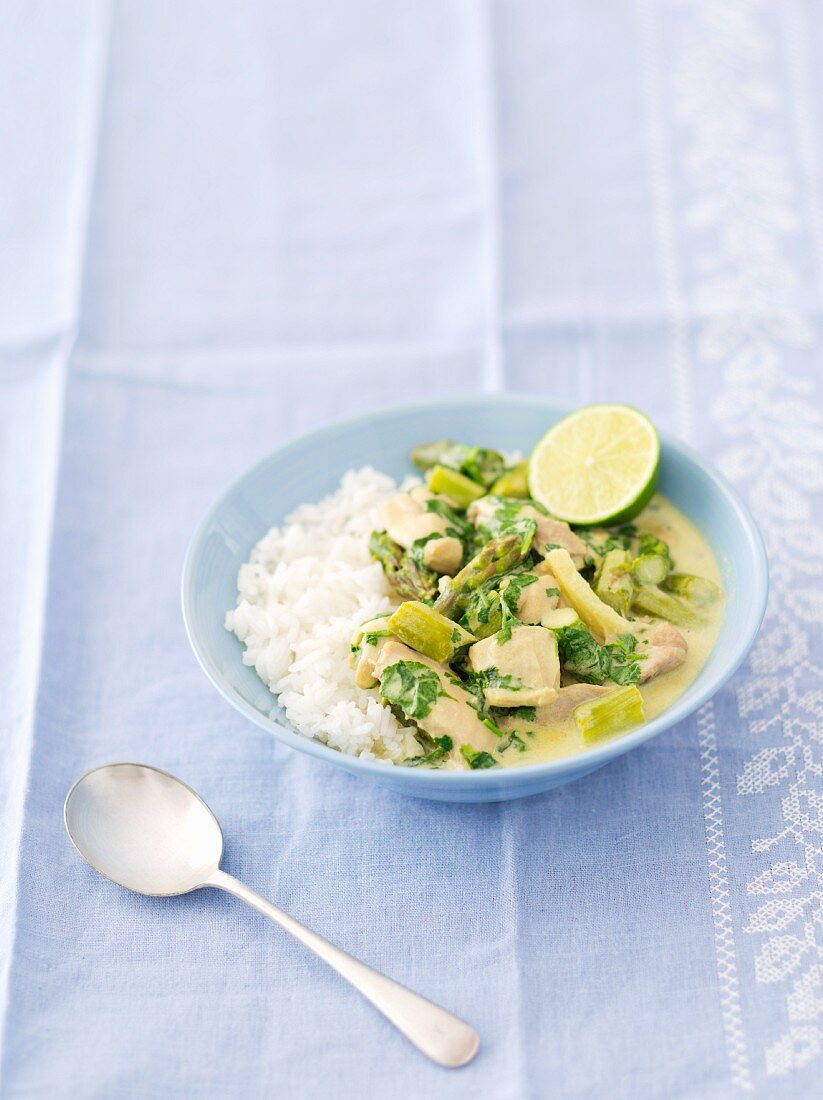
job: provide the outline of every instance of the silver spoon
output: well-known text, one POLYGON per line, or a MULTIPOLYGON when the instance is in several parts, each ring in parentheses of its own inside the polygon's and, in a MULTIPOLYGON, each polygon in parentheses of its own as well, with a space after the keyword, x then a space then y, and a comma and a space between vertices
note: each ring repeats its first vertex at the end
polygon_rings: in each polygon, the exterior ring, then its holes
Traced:
POLYGON ((218 867, 223 853, 223 834, 213 812, 193 790, 168 773, 146 765, 119 763, 96 768, 78 780, 68 793, 64 809, 65 824, 74 847, 93 868, 112 881, 135 892, 155 896, 181 895, 205 886, 219 888, 243 900, 297 938, 356 988, 429 1058, 446 1067, 461 1067, 473 1059, 479 1047, 479 1037, 470 1025, 337 948, 287 915, 218 867))

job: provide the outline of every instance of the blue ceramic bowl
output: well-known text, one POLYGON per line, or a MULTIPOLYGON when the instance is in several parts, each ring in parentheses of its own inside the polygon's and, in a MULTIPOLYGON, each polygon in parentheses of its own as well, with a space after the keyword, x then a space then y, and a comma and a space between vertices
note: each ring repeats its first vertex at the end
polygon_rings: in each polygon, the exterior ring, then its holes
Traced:
POLYGON ((695 680, 668 710, 637 730, 571 757, 528 766, 456 772, 408 768, 358 760, 296 733, 255 671, 242 663, 242 644, 222 626, 226 612, 236 604, 236 575, 256 541, 300 503, 317 501, 336 488, 344 471, 368 464, 398 479, 411 472, 407 456, 412 447, 426 440, 445 438, 525 453, 564 412, 533 397, 497 396, 463 401, 443 401, 388 410, 333 425, 301 438, 261 461, 231 486, 210 510, 194 534, 185 563, 182 584, 183 611, 187 632, 197 659, 216 688, 240 712, 287 745, 354 774, 389 785, 406 794, 445 801, 476 802, 505 800, 542 792, 584 776, 685 718, 715 693, 740 664, 754 640, 764 613, 768 588, 768 568, 763 542, 750 514, 732 487, 688 448, 662 437, 660 490, 697 524, 713 547, 722 571, 727 597, 725 619, 715 649, 695 680))

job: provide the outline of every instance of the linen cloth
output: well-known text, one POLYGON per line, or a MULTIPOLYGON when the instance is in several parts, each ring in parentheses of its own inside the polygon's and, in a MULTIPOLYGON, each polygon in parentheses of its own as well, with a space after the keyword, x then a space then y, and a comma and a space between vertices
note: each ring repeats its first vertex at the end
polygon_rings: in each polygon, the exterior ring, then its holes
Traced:
POLYGON ((0 562, 0 813, 0 1093, 4 1098, 309 1097, 818 1097, 823 1091, 823 936, 819 526, 823 87, 823 6, 813 0, 659 0, 336 2, 11 2, 0 38, 0 562), (187 650, 177 592, 186 542, 205 506, 248 464, 301 432, 345 415, 407 400, 505 388, 553 396, 559 403, 628 400, 716 460, 747 496, 769 542, 773 591, 763 633, 744 669, 697 715, 581 782, 519 803, 466 807, 406 800, 278 746, 217 698, 187 650), (208 892, 181 899, 143 900, 102 881, 70 850, 60 816, 66 789, 86 768, 115 759, 139 759, 173 771, 201 792, 225 827, 227 868, 337 944, 472 1021, 484 1047, 473 1065, 452 1074, 427 1063, 362 999, 290 939, 233 900, 208 892))

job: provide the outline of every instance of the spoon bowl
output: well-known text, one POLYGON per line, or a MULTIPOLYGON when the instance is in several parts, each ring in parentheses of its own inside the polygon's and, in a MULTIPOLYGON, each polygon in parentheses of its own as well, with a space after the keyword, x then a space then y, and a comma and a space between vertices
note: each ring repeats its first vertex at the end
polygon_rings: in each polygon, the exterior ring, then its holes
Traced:
POLYGON ((67 796, 64 813, 67 831, 76 849, 93 868, 110 880, 132 891, 155 896, 183 895, 202 885, 218 869, 223 850, 223 837, 219 823, 209 808, 193 790, 171 775, 153 767, 128 763, 120 763, 97 768, 79 779, 67 796))

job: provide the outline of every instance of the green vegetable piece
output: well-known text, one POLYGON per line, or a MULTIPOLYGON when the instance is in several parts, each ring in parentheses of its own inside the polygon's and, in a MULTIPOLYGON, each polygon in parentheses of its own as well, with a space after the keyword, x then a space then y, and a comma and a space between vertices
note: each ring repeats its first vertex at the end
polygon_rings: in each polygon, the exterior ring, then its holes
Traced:
POLYGON ((529 722, 534 722, 536 719, 536 707, 532 706, 521 706, 509 709, 506 713, 506 716, 522 721, 529 722))
POLYGON ((493 450, 478 448, 470 448, 468 455, 464 457, 459 469, 469 477, 488 488, 503 474, 505 467, 505 462, 501 454, 493 450))
POLYGON ((473 527, 464 516, 460 515, 443 497, 434 497, 427 500, 425 505, 426 510, 440 516, 446 520, 448 525, 444 534, 460 539, 466 545, 472 545, 475 538, 475 532, 473 527))
POLYGON ((498 644, 502 645, 511 639, 513 626, 520 622, 518 614, 518 607, 523 589, 537 582, 538 578, 535 574, 527 573, 519 573, 504 578, 500 588, 500 596, 502 616, 502 625, 497 638, 498 644))
POLYGON ((474 686, 478 686, 484 693, 487 688, 516 692, 524 689, 524 685, 521 679, 511 674, 503 674, 497 667, 494 666, 474 672, 468 673, 467 680, 474 686))
POLYGON ((668 571, 672 569, 674 564, 668 544, 664 541, 651 534, 645 533, 640 536, 639 551, 639 556, 650 554, 656 555, 664 559, 668 571))
POLYGON ((482 724, 492 731, 499 739, 505 736, 505 732, 492 717, 484 717, 486 718, 481 718, 482 724))
POLYGON ((708 606, 718 601, 723 595, 722 589, 712 580, 696 575, 684 573, 670 573, 665 582, 665 588, 694 606, 699 607, 708 606))
POLYGON ((631 550, 633 541, 637 536, 636 527, 632 524, 624 524, 616 529, 598 528, 577 528, 575 533, 588 545, 595 555, 601 557, 613 549, 631 550))
POLYGON ((636 652, 637 640, 632 634, 626 634, 618 637, 615 642, 601 646, 581 622, 556 631, 561 663, 565 670, 581 680, 598 685, 611 681, 622 685, 639 683, 641 655, 636 652))
POLYGON ((476 482, 488 487, 502 475, 505 465, 502 455, 495 451, 458 444, 445 440, 419 446, 411 452, 411 459, 416 468, 426 471, 436 464, 456 470, 476 482))
POLYGON ((528 461, 524 461, 507 470, 497 479, 491 487, 491 493, 500 497, 519 498, 529 498, 528 473, 528 461))
POLYGON ((463 614, 459 621, 461 626, 472 633, 478 640, 491 636, 500 630, 502 623, 501 601, 498 590, 487 584, 475 590, 465 599, 464 604, 463 614))
POLYGON ((403 548, 391 539, 385 531, 372 531, 369 540, 369 549, 371 557, 380 563, 388 581, 400 595, 412 599, 433 600, 437 593, 438 574, 424 567, 411 553, 404 552, 403 548))
POLYGON ((380 694, 388 703, 399 707, 406 718, 418 720, 424 719, 430 712, 439 697, 444 694, 439 677, 436 672, 419 662, 402 660, 389 666, 384 670, 380 680, 380 694))
POLYGON ((404 764, 411 767, 423 765, 438 766, 443 759, 454 748, 451 736, 445 735, 441 737, 433 739, 434 748, 426 754, 417 756, 410 757, 403 761, 404 764))
POLYGON ((600 599, 624 617, 629 613, 634 586, 631 574, 631 558, 626 550, 614 548, 608 551, 603 558, 594 583, 594 592, 600 599))
POLYGON ((454 449, 455 445, 450 440, 442 440, 431 443, 423 444, 411 450, 410 458, 413 464, 424 473, 433 466, 442 462, 443 455, 454 449))
POLYGON ((500 753, 506 752, 509 748, 515 748, 520 752, 524 752, 527 746, 521 737, 514 730, 503 738, 499 744, 496 751, 500 753))
POLYGON ((562 548, 556 548, 548 553, 546 560, 566 600, 576 611, 583 623, 603 638, 632 632, 632 625, 625 618, 598 597, 577 570, 568 551, 562 548))
POLYGON ((573 712, 576 723, 584 741, 589 744, 611 735, 622 732, 641 724, 645 719, 643 699, 639 688, 633 685, 620 688, 596 699, 580 704, 573 712))
POLYGON ((525 520, 535 521, 534 512, 539 515, 546 514, 542 506, 533 501, 514 498, 505 498, 489 494, 480 503, 478 510, 479 514, 475 521, 478 531, 488 540, 502 535, 515 528, 525 520))
POLYGON ((637 611, 664 619, 676 625, 688 628, 700 626, 704 623, 704 619, 694 611, 690 605, 676 596, 655 586, 648 585, 637 588, 634 594, 632 602, 632 608, 637 611))
POLYGON ((668 574, 668 565, 665 558, 655 553, 649 553, 641 555, 632 562, 631 568, 632 574, 637 582, 642 585, 659 585, 665 580, 668 574))
POLYGON ((412 648, 439 663, 449 663, 459 651, 477 640, 472 634, 428 605, 418 601, 406 601, 388 618, 388 628, 393 634, 412 648))
POLYGON ((472 501, 486 495, 485 487, 475 482, 460 472, 441 465, 435 465, 430 469, 427 481, 429 490, 433 493, 446 495, 453 500, 462 508, 467 508, 472 501))
POLYGON ((561 607, 547 611, 543 616, 541 620, 541 626, 554 630, 558 630, 575 624, 580 622, 579 617, 574 609, 570 607, 561 607))
POLYGON ((532 520, 523 520, 511 528, 506 534, 490 541, 449 581, 435 602, 434 609, 452 619, 460 609, 461 598, 476 590, 492 578, 511 571, 529 553, 536 530, 536 523, 532 520))
POLYGON ((489 752, 475 750, 469 744, 463 744, 460 748, 461 754, 473 770, 478 769, 484 769, 496 766, 497 763, 489 752))

